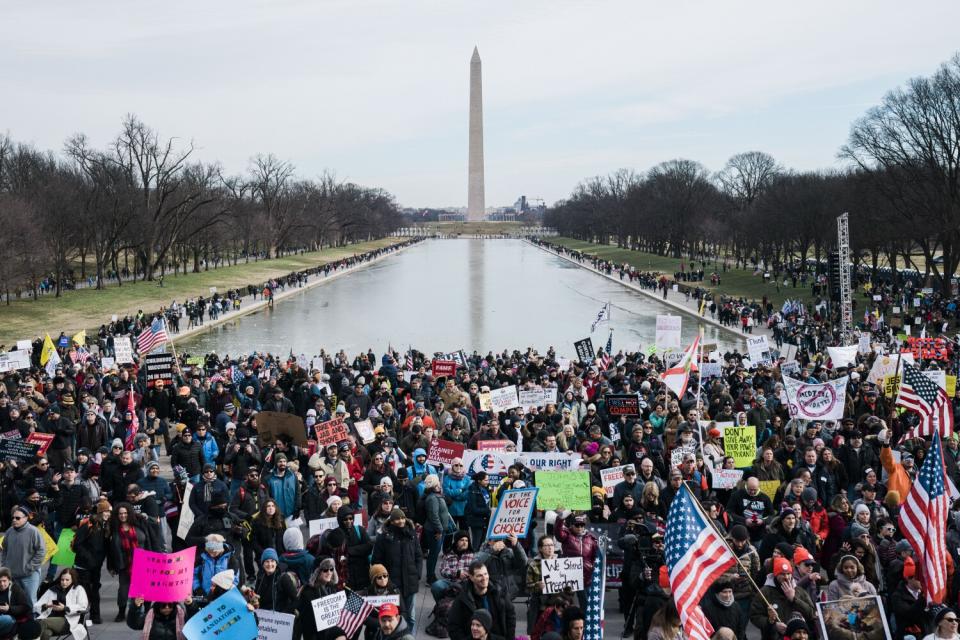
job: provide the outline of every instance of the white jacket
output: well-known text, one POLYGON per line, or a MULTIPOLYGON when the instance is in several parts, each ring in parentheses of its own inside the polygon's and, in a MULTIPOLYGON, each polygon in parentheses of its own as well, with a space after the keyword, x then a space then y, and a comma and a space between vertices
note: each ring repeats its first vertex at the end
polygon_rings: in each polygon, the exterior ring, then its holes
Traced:
MULTIPOLYGON (((88 634, 85 627, 80 622, 81 615, 89 610, 88 598, 83 587, 75 584, 66 594, 66 608, 65 615, 73 640, 85 640, 88 634)), ((52 609, 42 609, 43 605, 52 603, 55 598, 55 589, 48 589, 35 604, 34 608, 38 620, 45 619, 53 613, 52 609)))

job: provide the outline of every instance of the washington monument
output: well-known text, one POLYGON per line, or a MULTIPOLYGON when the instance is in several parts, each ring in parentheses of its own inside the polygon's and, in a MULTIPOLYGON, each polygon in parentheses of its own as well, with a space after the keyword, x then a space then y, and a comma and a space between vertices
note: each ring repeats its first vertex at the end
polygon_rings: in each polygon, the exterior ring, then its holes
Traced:
POLYGON ((470 63, 470 95, 469 118, 469 150, 468 173, 468 198, 467 221, 480 221, 485 219, 485 195, 484 172, 482 84, 481 61, 477 47, 475 47, 470 63))

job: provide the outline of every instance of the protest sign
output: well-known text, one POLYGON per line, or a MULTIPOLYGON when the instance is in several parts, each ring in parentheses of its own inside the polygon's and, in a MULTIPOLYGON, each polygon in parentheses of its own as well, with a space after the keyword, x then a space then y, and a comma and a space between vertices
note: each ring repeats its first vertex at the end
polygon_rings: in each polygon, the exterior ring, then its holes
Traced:
POLYGON ((489 412, 493 410, 491 400, 491 393, 487 391, 479 393, 479 410, 482 412, 489 412))
POLYGON ((717 489, 734 489, 742 478, 744 471, 736 469, 716 469, 711 470, 712 482, 712 488, 717 489))
POLYGON ((827 351, 832 364, 832 368, 855 366, 858 349, 858 345, 847 345, 849 346, 827 347, 827 351))
POLYGON ((134 548, 129 593, 131 597, 142 596, 145 600, 157 602, 179 602, 192 594, 194 564, 196 553, 196 547, 189 548, 169 554, 148 551, 140 548, 134 548))
POLYGON ((940 338, 912 337, 907 339, 906 344, 907 349, 911 352, 915 359, 936 360, 949 360, 948 340, 940 338))
POLYGON ((441 354, 438 359, 443 360, 449 361, 453 361, 456 366, 467 366, 467 359, 465 354, 463 350, 459 350, 459 351, 441 354))
POLYGON ((858 345, 858 354, 870 354, 872 351, 871 336, 868 334, 859 336, 858 345))
POLYGON ((361 438, 364 444, 368 444, 373 443, 376 439, 372 422, 368 419, 354 423, 354 427, 361 438))
POLYGON ((518 401, 520 406, 525 409, 542 406, 543 393, 541 388, 537 387, 531 389, 525 388, 519 390, 519 397, 518 401))
POLYGON ((284 412, 262 411, 256 414, 258 437, 258 443, 271 445, 279 434, 286 434, 293 440, 294 444, 307 445, 307 437, 305 425, 303 419, 296 415, 284 412))
POLYGON ((517 460, 529 469, 535 471, 547 470, 552 471, 565 471, 578 469, 581 463, 581 453, 554 452, 548 453, 527 452, 517 456, 517 460))
POLYGON ((740 468, 750 467, 753 463, 756 457, 756 426, 745 426, 743 427, 729 427, 724 430, 723 439, 725 454, 734 458, 735 467, 740 468))
POLYGON ((515 461, 517 454, 513 453, 504 453, 488 451, 484 452, 467 449, 463 453, 462 459, 468 475, 472 476, 480 471, 487 473, 492 488, 498 486, 502 477, 506 476, 508 468, 515 461))
POLYGON ((465 445, 460 443, 436 439, 430 442, 427 458, 427 462, 433 464, 441 464, 449 468, 455 458, 462 458, 465 450, 465 445))
POLYGON ((567 371, 572 363, 570 359, 563 356, 558 356, 557 359, 558 370, 561 372, 567 371))
POLYGON ((129 336, 118 336, 114 338, 114 357, 117 364, 131 364, 134 362, 132 345, 129 336))
POLYGON ((957 380, 957 376, 951 375, 946 375, 945 380, 945 389, 947 393, 948 397, 952 398, 956 396, 957 380))
POLYGON ((785 362, 780 365, 780 368, 782 377, 789 377, 799 373, 800 369, 800 364, 796 361, 792 361, 788 362, 785 362))
POLYGON ((457 365, 456 361, 446 360, 433 359, 431 368, 434 378, 447 377, 455 376, 457 365))
POLYGON ((576 557, 570 557, 547 559, 541 559, 541 573, 545 587, 544 592, 548 594, 561 593, 565 590, 579 591, 584 589, 584 576, 583 559, 580 555, 576 557))
POLYGON ((543 387, 542 390, 543 397, 541 406, 545 407, 550 404, 554 404, 554 405, 558 403, 558 397, 559 389, 556 387, 543 387))
POLYGON ((51 564, 63 567, 73 567, 75 562, 75 553, 71 547, 71 544, 75 536, 75 530, 65 527, 61 531, 60 537, 57 543, 57 552, 51 559, 51 564))
POLYGON ((700 375, 705 379, 722 377, 722 367, 720 362, 703 362, 698 365, 700 369, 700 375))
POLYGON ((766 480, 764 481, 759 481, 760 488, 760 492, 768 496, 773 501, 781 483, 777 480, 766 480))
POLYGON ((255 612, 257 620, 258 631, 259 631, 257 640, 292 640, 293 628, 296 616, 271 610, 257 609, 255 612))
POLYGON ((682 462, 684 457, 688 454, 696 455, 698 448, 696 444, 690 444, 688 445, 677 445, 671 452, 671 467, 678 467, 682 462))
POLYGON ((582 363, 592 363, 595 357, 595 351, 593 346, 592 339, 588 337, 575 342, 574 344, 578 359, 582 363))
POLYGON ((641 413, 639 396, 636 394, 605 394, 604 397, 608 414, 612 416, 639 416, 641 413))
POLYGON ((344 590, 339 592, 325 597, 314 600, 311 602, 313 608, 317 631, 322 631, 330 628, 338 624, 340 618, 340 614, 346 603, 347 594, 344 590))
POLYGON ((25 351, 29 353, 33 352, 32 351, 32 344, 30 340, 18 340, 16 343, 18 351, 25 351))
POLYGON ((923 370, 922 373, 933 382, 946 391, 946 373, 942 370, 923 370))
POLYGON ((791 418, 809 420, 841 420, 843 416, 846 396, 846 378, 842 378, 822 384, 809 384, 798 381, 792 378, 784 378, 783 382, 788 401, 788 410, 791 418))
POLYGON ((514 451, 516 446, 514 442, 508 439, 501 439, 497 440, 479 440, 475 443, 478 451, 486 451, 507 452, 513 449, 514 451))
POLYGON ((226 637, 242 640, 251 640, 258 637, 258 628, 254 613, 247 608, 247 603, 238 589, 232 588, 199 611, 183 625, 183 635, 188 640, 209 640, 226 637))
POLYGON ((151 353, 145 357, 145 366, 146 378, 148 386, 152 387, 157 380, 161 380, 168 385, 173 382, 174 359, 173 354, 161 353, 151 353))
POLYGON ((531 488, 515 489, 506 491, 500 499, 496 509, 491 519, 487 534, 487 540, 493 540, 504 539, 512 535, 518 538, 525 538, 536 524, 533 518, 533 513, 536 503, 536 497, 539 490, 536 486, 531 488))
POLYGON ((514 384, 506 387, 491 390, 490 394, 491 410, 494 412, 504 412, 512 408, 520 407, 518 400, 517 388, 514 384))
POLYGON ((39 445, 38 455, 45 455, 51 444, 54 438, 54 434, 34 432, 34 433, 29 434, 25 440, 28 443, 39 445))
POLYGON ((115 358, 105 356, 101 358, 101 367, 103 371, 110 371, 116 367, 116 363, 115 358))
POLYGON ((31 443, 19 438, 19 433, 16 439, 4 436, 0 441, 0 459, 5 460, 12 458, 22 461, 29 462, 33 462, 38 454, 40 449, 40 445, 36 443, 31 443))
POLYGON ((535 473, 535 484, 540 490, 537 497, 537 508, 542 510, 555 509, 559 506, 575 511, 589 511, 592 507, 591 499, 590 476, 590 471, 540 471, 535 473))
POLYGON ((682 317, 678 315, 657 315, 656 319, 655 340, 655 345, 658 352, 681 349, 681 333, 682 317))
POLYGON ((349 433, 345 422, 343 418, 334 418, 334 419, 321 423, 315 425, 316 438, 319 448, 323 448, 330 444, 335 444, 348 438, 349 433))
POLYGON ((393 604, 399 606, 399 595, 381 595, 379 596, 363 596, 363 599, 372 606, 378 609, 385 604, 393 604))
POLYGON ((758 365, 772 362, 772 357, 766 335, 760 335, 758 336, 747 336, 747 343, 749 358, 754 365, 758 365))
POLYGON ((601 469, 600 473, 601 483, 608 497, 612 497, 616 486, 624 481, 624 473, 628 468, 635 471, 635 468, 633 464, 624 465, 605 469, 601 469))
POLYGON ((192 356, 187 358, 186 364, 193 366, 203 366, 205 361, 203 356, 192 356))
POLYGON ((915 364, 914 356, 910 353, 898 354, 880 356, 876 358, 866 381, 876 385, 880 385, 884 384, 885 379, 898 373, 898 360, 900 364, 899 368, 902 368, 903 363, 915 364))
POLYGON ((338 528, 339 524, 336 517, 331 517, 327 518, 322 518, 311 520, 309 522, 309 535, 311 538, 316 535, 319 535, 329 530, 338 528))
POLYGON ((26 351, 17 350, 0 354, 0 373, 23 369, 29 369, 31 365, 30 354, 26 351))
MULTIPOLYGON (((195 518, 192 508, 181 508, 180 513, 180 518, 176 534, 178 538, 185 540, 190 528, 191 528, 195 518)), ((189 505, 189 502, 193 488, 193 484, 188 482, 185 489, 182 502, 183 505, 189 505)))

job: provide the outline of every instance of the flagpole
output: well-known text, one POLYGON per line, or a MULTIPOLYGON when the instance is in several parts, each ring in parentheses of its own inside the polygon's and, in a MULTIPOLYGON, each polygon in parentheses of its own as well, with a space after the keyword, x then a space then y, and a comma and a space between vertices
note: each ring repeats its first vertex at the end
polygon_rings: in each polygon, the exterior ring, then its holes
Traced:
MULTIPOLYGON (((697 412, 698 428, 701 459, 705 460, 703 444, 704 436, 703 429, 699 425, 700 419, 702 415, 702 377, 704 329, 701 324, 700 329, 700 338, 698 346, 699 353, 697 359, 698 373, 697 402, 696 406, 697 412)), ((712 469, 711 474, 712 477, 712 469)))

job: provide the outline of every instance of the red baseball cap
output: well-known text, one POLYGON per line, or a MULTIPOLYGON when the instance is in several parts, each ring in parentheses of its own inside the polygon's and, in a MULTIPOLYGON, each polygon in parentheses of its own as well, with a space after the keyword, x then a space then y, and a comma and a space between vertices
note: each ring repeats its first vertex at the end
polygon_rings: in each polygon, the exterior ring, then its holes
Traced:
POLYGON ((400 614, 399 608, 395 604, 387 603, 380 606, 378 615, 380 618, 388 616, 399 616, 400 614))

